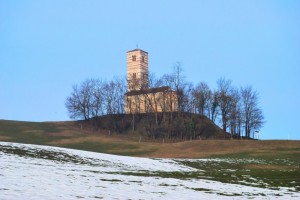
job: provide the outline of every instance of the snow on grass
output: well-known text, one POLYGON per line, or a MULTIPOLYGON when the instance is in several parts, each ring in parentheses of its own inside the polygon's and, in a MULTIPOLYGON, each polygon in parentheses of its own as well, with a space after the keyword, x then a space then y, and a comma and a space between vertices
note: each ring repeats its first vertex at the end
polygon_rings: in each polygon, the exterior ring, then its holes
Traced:
MULTIPOLYGON (((176 162, 170 159, 157 160, 157 159, 138 158, 125 156, 121 156, 106 154, 84 151, 54 147, 47 146, 33 145, 22 144, 12 143, 7 143, 8 148, 10 149, 14 148, 24 150, 21 155, 24 154, 28 157, 31 155, 34 157, 49 159, 62 163, 69 162, 78 163, 100 167, 102 172, 110 172, 117 171, 115 172, 126 171, 160 171, 164 172, 179 171, 194 171, 195 169, 182 165, 180 165, 176 162)), ((1 143, 0 143, 4 148, 6 143, 1 143)))
MULTIPOLYGON (((105 154, 46 146, 30 145, 0 142, 0 199, 76 199, 80 198, 91 199, 191 199, 268 199, 272 198, 284 199, 299 198, 300 194, 293 192, 289 192, 290 188, 278 188, 275 190, 267 188, 262 188, 237 184, 224 183, 199 177, 204 171, 185 165, 177 160, 169 159, 158 159, 138 158, 105 154)), ((192 161, 195 162, 205 162, 208 160, 202 159, 192 161)))

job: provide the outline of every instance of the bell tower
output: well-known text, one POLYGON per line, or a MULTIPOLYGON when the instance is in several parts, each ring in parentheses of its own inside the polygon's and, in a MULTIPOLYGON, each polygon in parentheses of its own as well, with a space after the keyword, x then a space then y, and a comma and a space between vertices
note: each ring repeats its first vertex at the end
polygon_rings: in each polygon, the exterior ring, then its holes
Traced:
POLYGON ((127 54, 127 73, 128 91, 147 89, 148 89, 148 54, 147 52, 140 49, 133 49, 135 50, 128 51, 127 54))

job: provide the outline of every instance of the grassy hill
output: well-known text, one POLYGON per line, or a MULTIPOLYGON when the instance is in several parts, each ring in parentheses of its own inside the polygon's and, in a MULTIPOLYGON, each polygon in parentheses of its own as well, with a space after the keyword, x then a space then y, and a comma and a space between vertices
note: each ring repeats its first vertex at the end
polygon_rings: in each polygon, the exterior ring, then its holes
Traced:
POLYGON ((0 141, 8 141, 13 142, 35 144, 57 146, 113 154, 152 157, 192 158, 209 157, 220 155, 246 154, 265 155, 280 154, 284 155, 289 154, 300 156, 300 141, 278 141, 234 140, 189 140, 178 142, 173 142, 159 138, 155 140, 148 139, 147 137, 142 136, 137 132, 131 132, 124 134, 118 134, 107 129, 92 130, 82 127, 82 124, 77 122, 27 122, 0 120, 0 141))

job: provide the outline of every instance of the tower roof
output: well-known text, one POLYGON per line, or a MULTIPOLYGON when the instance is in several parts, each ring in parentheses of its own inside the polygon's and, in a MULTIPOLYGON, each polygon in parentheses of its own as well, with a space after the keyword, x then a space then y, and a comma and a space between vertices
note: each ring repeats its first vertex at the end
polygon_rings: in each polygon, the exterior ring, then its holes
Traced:
POLYGON ((145 51, 138 48, 128 51, 127 52, 127 53, 137 51, 141 51, 147 54, 149 53, 145 51))

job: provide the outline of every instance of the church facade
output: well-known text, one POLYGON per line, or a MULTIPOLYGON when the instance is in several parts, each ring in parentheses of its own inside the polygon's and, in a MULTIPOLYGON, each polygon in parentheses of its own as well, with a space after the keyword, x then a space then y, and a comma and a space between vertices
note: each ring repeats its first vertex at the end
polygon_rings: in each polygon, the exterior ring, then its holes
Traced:
POLYGON ((149 75, 148 66, 148 53, 140 49, 135 49, 127 52, 127 81, 128 87, 127 92, 125 95, 125 113, 128 114, 138 113, 159 112, 169 112, 178 111, 178 99, 177 93, 167 86, 160 87, 154 88, 149 88, 149 84, 148 73, 149 75))

